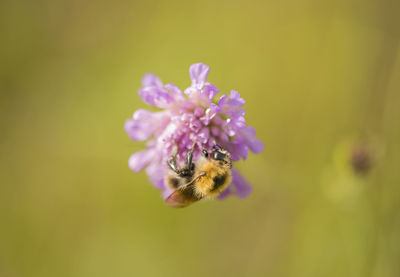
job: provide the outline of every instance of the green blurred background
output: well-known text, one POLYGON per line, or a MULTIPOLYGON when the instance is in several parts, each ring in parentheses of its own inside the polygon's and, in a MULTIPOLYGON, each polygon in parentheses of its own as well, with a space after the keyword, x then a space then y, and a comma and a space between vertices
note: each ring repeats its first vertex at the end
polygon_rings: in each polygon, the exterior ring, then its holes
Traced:
POLYGON ((400 44, 400 1, 361 0, 241 1, 49 1, 2 0, 0 4, 0 115, 0 276, 354 276, 400 276, 400 44), (167 83, 172 81, 183 88, 189 85, 188 65, 201 61, 211 66, 209 80, 225 92, 236 88, 246 100, 247 122, 256 128, 259 137, 265 144, 265 151, 236 165, 254 186, 253 194, 245 201, 232 197, 224 201, 203 202, 179 211, 165 206, 158 191, 150 185, 144 173, 132 173, 127 162, 130 154, 143 148, 145 143, 131 142, 123 129, 124 122, 137 109, 146 107, 137 94, 141 78, 146 72, 154 72, 167 83), (359 149, 371 166, 362 172, 352 165, 355 149, 359 149))

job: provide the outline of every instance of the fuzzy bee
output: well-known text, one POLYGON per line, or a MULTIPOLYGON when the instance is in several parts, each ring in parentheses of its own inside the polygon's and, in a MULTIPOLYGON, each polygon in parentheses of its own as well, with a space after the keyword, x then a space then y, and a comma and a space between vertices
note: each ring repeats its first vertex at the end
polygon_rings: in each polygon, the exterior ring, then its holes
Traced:
POLYGON ((195 143, 192 148, 188 153, 186 157, 186 163, 184 167, 178 167, 176 163, 176 153, 173 154, 167 162, 171 170, 165 177, 166 184, 175 191, 166 199, 166 204, 172 207, 185 207, 194 202, 204 199, 211 199, 217 197, 222 191, 226 189, 231 182, 232 178, 231 170, 232 166, 232 162, 230 153, 216 144, 210 152, 205 149, 202 150, 202 156, 198 158, 195 162, 192 161, 195 143))

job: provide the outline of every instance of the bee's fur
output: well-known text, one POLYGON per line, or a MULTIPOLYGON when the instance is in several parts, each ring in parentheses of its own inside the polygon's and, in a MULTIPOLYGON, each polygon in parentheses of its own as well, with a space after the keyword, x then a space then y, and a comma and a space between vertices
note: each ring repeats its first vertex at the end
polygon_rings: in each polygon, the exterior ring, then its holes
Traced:
POLYGON ((213 198, 219 195, 222 191, 226 189, 231 182, 231 173, 229 165, 221 161, 215 160, 209 158, 201 157, 196 164, 194 176, 199 176, 196 182, 195 188, 194 190, 197 196, 201 198, 213 198))
POLYGON ((203 156, 199 157, 193 164, 192 161, 193 149, 188 153, 186 166, 182 168, 177 168, 175 160, 175 155, 173 155, 168 162, 171 170, 165 177, 166 184, 175 191, 166 201, 168 205, 176 207, 183 207, 188 205, 193 202, 203 199, 209 199, 214 198, 217 196, 228 187, 232 180, 231 168, 232 164, 230 153, 220 147, 215 146, 210 153, 207 150, 203 149, 203 156))

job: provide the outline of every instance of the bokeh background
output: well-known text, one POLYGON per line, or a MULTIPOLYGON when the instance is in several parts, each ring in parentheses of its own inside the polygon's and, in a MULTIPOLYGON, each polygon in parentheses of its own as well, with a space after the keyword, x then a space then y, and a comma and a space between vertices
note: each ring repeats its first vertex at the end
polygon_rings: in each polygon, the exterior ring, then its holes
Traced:
POLYGON ((0 4, 0 75, 0 276, 291 276, 400 276, 400 44, 400 1, 365 0, 221 1, 118 1, 39 0, 35 1, 3 0, 0 4), (122 127, 136 109, 146 107, 137 94, 141 78, 146 72, 154 72, 166 82, 172 82, 184 88, 189 85, 188 66, 196 62, 203 62, 211 66, 209 80, 225 92, 236 88, 246 100, 247 122, 256 128, 258 136, 265 144, 265 151, 236 165, 252 184, 255 190, 246 201, 231 197, 225 201, 204 202, 179 210, 165 206, 158 191, 150 185, 144 173, 136 174, 129 170, 127 162, 130 154, 144 148, 144 143, 130 141, 122 127))

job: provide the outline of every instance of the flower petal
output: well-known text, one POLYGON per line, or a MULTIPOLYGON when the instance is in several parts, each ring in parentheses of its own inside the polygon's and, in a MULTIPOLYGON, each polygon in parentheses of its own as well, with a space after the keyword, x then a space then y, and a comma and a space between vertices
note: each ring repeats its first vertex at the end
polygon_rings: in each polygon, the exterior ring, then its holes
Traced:
POLYGON ((210 69, 209 66, 206 65, 202 63, 195 63, 197 64, 192 64, 189 69, 190 77, 191 77, 192 85, 198 87, 198 88, 202 88, 206 80, 210 69))
POLYGON ((229 116, 233 118, 235 118, 244 117, 245 113, 245 109, 240 109, 234 108, 236 109, 231 110, 225 113, 229 116))
POLYGON ((247 159, 248 152, 248 148, 245 143, 233 140, 223 145, 229 152, 231 155, 232 162, 233 161, 238 161, 241 159, 247 159))
POLYGON ((134 114, 132 119, 128 119, 125 124, 125 130, 130 138, 137 141, 143 141, 149 138, 153 135, 155 135, 164 130, 169 122, 170 118, 168 112, 158 112, 154 113, 144 109, 138 109, 134 114))
POLYGON ((146 172, 150 180, 156 188, 163 190, 166 187, 164 181, 164 177, 167 172, 166 167, 156 162, 154 162, 149 165, 149 166, 146 167, 146 172))
POLYGON ((200 120, 205 126, 209 125, 210 122, 216 115, 220 110, 219 106, 213 103, 211 103, 209 107, 205 112, 205 115, 200 118, 200 120))
POLYGON ((226 119, 226 124, 225 122, 224 128, 225 132, 230 136, 235 136, 238 131, 246 127, 245 120, 243 116, 240 116, 236 118, 230 118, 226 119))
POLYGON ((133 115, 133 119, 137 121, 143 121, 151 119, 154 115, 155 114, 145 109, 138 109, 140 110, 136 110, 133 115))
POLYGON ((256 138, 255 138, 247 144, 251 151, 257 154, 258 153, 262 152, 264 149, 264 145, 261 141, 256 138))
POLYGON ((153 134, 153 130, 147 127, 149 125, 142 121, 137 121, 133 119, 127 119, 125 123, 124 128, 129 137, 133 140, 138 141, 143 141, 147 139, 153 134))
POLYGON ((160 108, 166 108, 170 106, 174 101, 174 99, 172 95, 165 89, 161 87, 153 86, 142 87, 138 92, 139 96, 141 97, 144 102, 150 105, 160 108))
POLYGON ((234 152, 235 152, 244 160, 246 160, 248 155, 248 147, 244 143, 240 143, 236 142, 234 144, 234 152))
POLYGON ((189 124, 189 126, 190 130, 191 130, 197 133, 201 128, 202 126, 202 124, 200 120, 194 120, 196 119, 192 120, 191 120, 189 124))
POLYGON ((149 86, 162 87, 163 85, 162 81, 155 75, 151 73, 147 73, 142 79, 142 86, 145 87, 149 86))
POLYGON ((218 106, 222 107, 225 103, 227 99, 227 95, 225 94, 224 94, 219 98, 218 102, 218 106))
POLYGON ((237 91, 233 90, 231 90, 229 97, 228 101, 227 99, 227 104, 232 107, 239 107, 244 105, 245 104, 245 100, 244 99, 240 97, 240 95, 237 91))
POLYGON ((207 82, 208 83, 205 83, 204 87, 201 91, 201 94, 205 96, 207 99, 211 101, 214 97, 219 91, 219 90, 216 86, 212 84, 207 82))
POLYGON ((222 192, 218 197, 219 200, 222 200, 226 198, 232 194, 233 194, 233 192, 231 188, 232 187, 229 187, 227 188, 223 191, 222 192))
POLYGON ((235 190, 235 192, 239 198, 245 198, 252 192, 252 188, 248 182, 243 178, 239 172, 234 169, 232 169, 232 178, 233 176, 232 185, 234 186, 235 190))
POLYGON ((140 171, 146 166, 150 163, 154 156, 154 150, 152 149, 148 149, 150 150, 144 150, 134 153, 129 159, 129 166, 133 171, 138 172, 140 171))
POLYGON ((210 129, 206 127, 202 129, 197 135, 197 141, 203 144, 206 144, 208 142, 210 135, 210 129))
POLYGON ((183 98, 183 94, 180 88, 173 84, 166 84, 165 87, 168 91, 169 90, 176 100, 183 98))
POLYGON ((247 126, 239 131, 237 135, 238 139, 242 141, 249 147, 251 151, 257 154, 258 153, 262 152, 264 148, 264 144, 258 139, 256 137, 256 133, 254 128, 249 126, 247 126))

